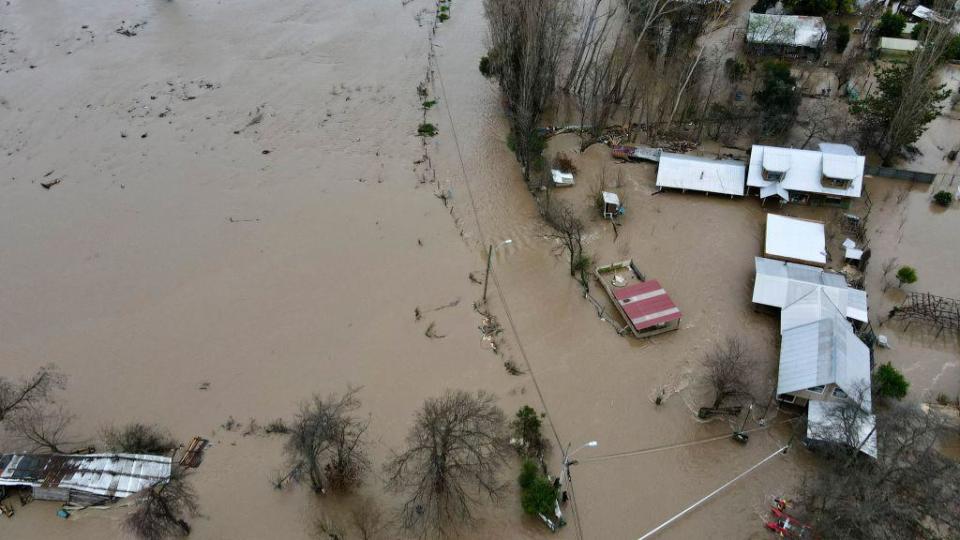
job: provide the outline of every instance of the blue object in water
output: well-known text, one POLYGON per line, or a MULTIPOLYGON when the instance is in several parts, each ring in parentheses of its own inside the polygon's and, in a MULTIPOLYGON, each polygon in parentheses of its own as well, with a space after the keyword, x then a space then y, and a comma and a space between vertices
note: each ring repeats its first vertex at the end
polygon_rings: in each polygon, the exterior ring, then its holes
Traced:
POLYGON ((57 513, 57 516, 61 518, 65 519, 69 518, 70 514, 67 510, 63 509, 59 509, 57 513))

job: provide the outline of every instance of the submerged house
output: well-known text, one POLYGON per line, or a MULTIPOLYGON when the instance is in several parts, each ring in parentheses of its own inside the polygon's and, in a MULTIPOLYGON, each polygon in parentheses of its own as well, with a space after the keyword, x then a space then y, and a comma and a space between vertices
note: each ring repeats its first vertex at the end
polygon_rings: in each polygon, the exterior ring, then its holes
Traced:
POLYGON ((756 272, 752 300, 755 305, 761 308, 771 308, 779 311, 793 304, 798 300, 812 292, 820 290, 824 293, 844 316, 857 324, 868 322, 868 299, 865 291, 850 287, 843 275, 812 266, 756 257, 755 262, 756 272))
POLYGON ((823 289, 817 289, 798 299, 783 309, 781 313, 781 344, 777 388, 778 399, 783 402, 803 405, 812 400, 828 401, 855 397, 862 398, 865 407, 869 410, 870 404, 869 390, 870 386, 871 360, 869 348, 858 338, 843 312, 833 302, 823 289))
POLYGON ((748 48, 752 53, 762 55, 773 55, 800 56, 804 55, 817 56, 827 39, 827 27, 822 17, 767 14, 754 13, 750 12, 746 33, 746 40, 748 48))
POLYGON ((170 478, 172 466, 172 457, 134 454, 100 454, 78 455, 52 454, 5 454, 0 457, 0 487, 7 486, 32 489, 34 499, 91 505, 106 503, 132 495, 170 478))
POLYGON ((690 190, 732 196, 744 196, 746 173, 746 163, 734 160, 723 160, 663 152, 660 156, 657 174, 656 185, 661 191, 665 188, 676 189, 683 191, 690 190))
POLYGON ((774 198, 787 202, 832 204, 847 207, 850 199, 859 197, 862 193, 865 157, 858 155, 852 147, 843 144, 821 143, 818 151, 756 145, 752 147, 747 178, 748 190, 755 190, 764 201, 774 198))

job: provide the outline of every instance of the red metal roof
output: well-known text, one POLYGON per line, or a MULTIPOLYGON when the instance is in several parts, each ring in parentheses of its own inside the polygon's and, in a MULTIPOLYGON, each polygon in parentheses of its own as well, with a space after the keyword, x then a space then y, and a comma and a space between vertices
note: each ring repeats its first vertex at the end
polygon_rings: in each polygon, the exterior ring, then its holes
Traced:
POLYGON ((680 319, 682 314, 658 281, 652 280, 644 282, 637 283, 618 289, 614 289, 614 295, 636 330, 642 330, 656 325, 674 320, 680 319))

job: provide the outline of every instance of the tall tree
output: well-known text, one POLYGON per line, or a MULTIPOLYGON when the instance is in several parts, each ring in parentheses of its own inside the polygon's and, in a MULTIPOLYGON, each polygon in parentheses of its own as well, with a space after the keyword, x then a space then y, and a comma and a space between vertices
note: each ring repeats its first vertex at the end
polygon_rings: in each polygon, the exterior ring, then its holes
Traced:
POLYGON ((124 522, 124 528, 139 540, 161 540, 171 537, 190 535, 191 527, 185 518, 197 516, 199 508, 196 494, 188 480, 186 470, 174 466, 169 481, 159 482, 135 496, 138 504, 134 511, 128 514, 124 522))
POLYGON ((729 338, 706 354, 703 360, 703 364, 706 369, 706 379, 713 391, 714 397, 712 408, 718 408, 729 400, 738 397, 749 396, 751 392, 750 381, 751 373, 755 366, 755 362, 742 339, 738 338, 729 338))
POLYGON ((12 381, 0 375, 0 422, 2 422, 12 413, 46 402, 53 390, 64 387, 65 377, 53 364, 41 368, 32 375, 17 382, 12 381))
POLYGON ((946 24, 932 24, 922 35, 919 45, 906 62, 878 68, 875 75, 877 81, 876 90, 852 107, 852 112, 859 117, 865 142, 879 153, 884 163, 888 165, 907 148, 919 139, 930 122, 937 117, 942 107, 941 102, 951 94, 943 84, 939 84, 936 77, 943 58, 953 38, 952 29, 958 19, 958 13, 954 12, 946 24))
POLYGON ((446 391, 440 398, 429 398, 417 413, 415 423, 407 437, 407 448, 394 454, 384 469, 388 477, 387 487, 406 496, 401 512, 401 525, 423 537, 432 536, 446 537, 456 535, 462 526, 473 521, 474 512, 481 496, 497 502, 507 486, 497 478, 510 451, 505 413, 496 405, 496 397, 483 391, 472 393, 459 391, 446 391))
POLYGON ((569 0, 484 0, 484 9, 488 24, 492 48, 488 56, 506 102, 513 136, 515 155, 522 166, 525 181, 529 181, 532 169, 539 156, 540 146, 537 142, 536 128, 545 107, 552 95, 557 81, 560 59, 564 44, 572 26, 573 19, 569 0))

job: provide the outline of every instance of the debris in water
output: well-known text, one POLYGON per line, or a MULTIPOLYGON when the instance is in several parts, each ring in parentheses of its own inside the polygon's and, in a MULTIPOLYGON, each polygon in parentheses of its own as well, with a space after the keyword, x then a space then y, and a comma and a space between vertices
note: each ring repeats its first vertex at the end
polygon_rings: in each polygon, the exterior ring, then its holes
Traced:
POLYGON ((41 186, 45 189, 49 190, 49 189, 58 184, 61 183, 62 178, 56 178, 56 179, 46 182, 41 182, 41 186))
POLYGON ((441 339, 447 337, 444 335, 438 334, 435 329, 436 324, 435 322, 431 322, 426 331, 425 336, 431 339, 441 339))

